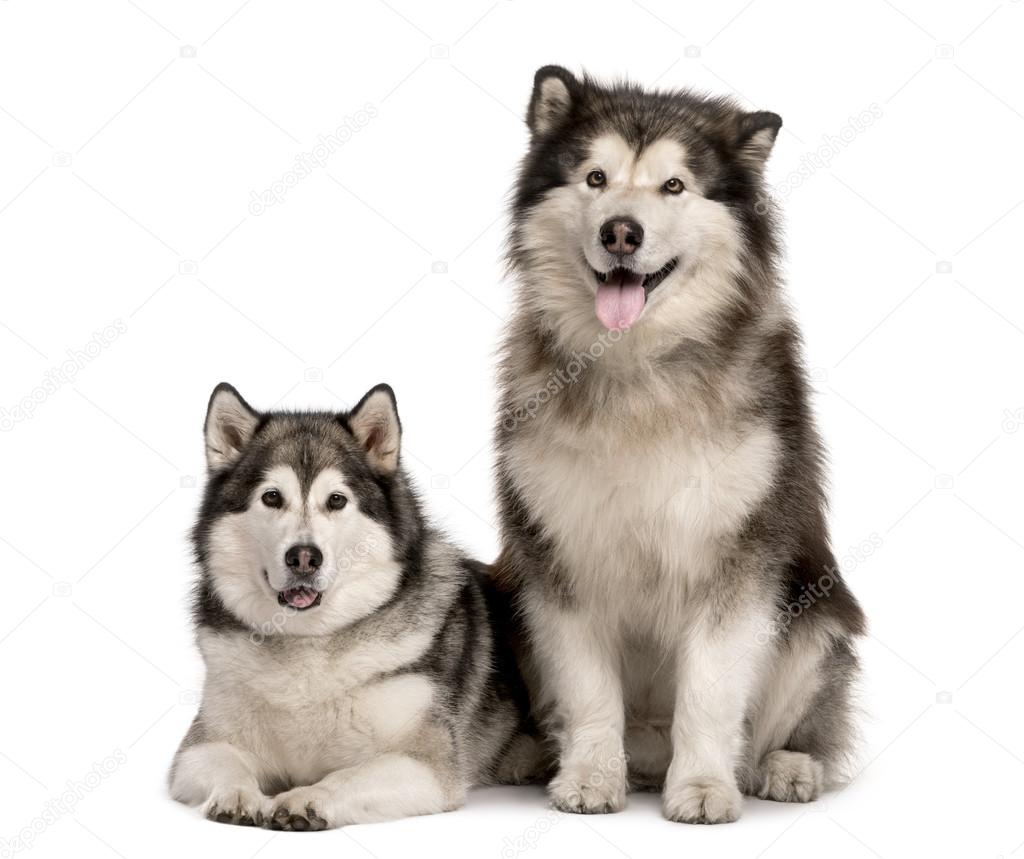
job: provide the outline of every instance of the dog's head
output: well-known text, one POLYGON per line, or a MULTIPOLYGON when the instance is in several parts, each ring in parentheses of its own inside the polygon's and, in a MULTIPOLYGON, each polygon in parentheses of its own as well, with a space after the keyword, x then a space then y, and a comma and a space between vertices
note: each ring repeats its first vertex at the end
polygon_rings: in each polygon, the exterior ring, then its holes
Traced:
POLYGON ((401 429, 393 392, 386 384, 373 388, 350 413, 257 412, 228 384, 220 384, 212 394, 204 427, 209 476, 201 514, 193 535, 202 574, 197 608, 214 618, 223 613, 265 635, 280 633, 314 634, 334 631, 370 614, 390 597, 402 578, 400 560, 421 529, 417 504, 399 467, 401 429))
POLYGON ((729 304, 745 297, 750 272, 771 267, 775 253, 770 206, 763 191, 762 172, 782 122, 775 113, 744 111, 728 98, 703 98, 687 92, 646 92, 628 83, 606 87, 555 65, 538 70, 527 116, 532 141, 521 170, 515 196, 510 261, 523 275, 526 304, 581 347, 603 331, 633 330, 664 342, 663 333, 706 338, 729 304))

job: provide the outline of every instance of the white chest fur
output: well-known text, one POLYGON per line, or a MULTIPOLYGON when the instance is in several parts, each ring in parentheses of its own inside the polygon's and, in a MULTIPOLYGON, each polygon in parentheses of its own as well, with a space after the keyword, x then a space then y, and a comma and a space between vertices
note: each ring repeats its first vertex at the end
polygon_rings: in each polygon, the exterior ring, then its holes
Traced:
POLYGON ((517 434, 509 449, 509 463, 517 486, 534 515, 554 542, 561 562, 581 595, 613 592, 627 600, 641 582, 659 582, 658 591, 669 585, 683 587, 711 568, 721 539, 735 532, 764 496, 772 481, 778 453, 778 439, 769 428, 757 424, 710 439, 682 429, 657 433, 631 432, 629 426, 598 425, 581 432, 550 421, 517 434))
POLYGON ((282 778, 293 783, 312 783, 330 771, 352 765, 401 745, 402 741, 418 729, 431 706, 434 690, 430 679, 420 674, 387 675, 418 656, 429 643, 429 632, 411 635, 394 642, 369 641, 345 647, 332 639, 294 636, 257 643, 243 633, 222 634, 209 632, 200 634, 200 647, 208 667, 203 700, 203 720, 212 738, 229 740, 255 752, 282 778))

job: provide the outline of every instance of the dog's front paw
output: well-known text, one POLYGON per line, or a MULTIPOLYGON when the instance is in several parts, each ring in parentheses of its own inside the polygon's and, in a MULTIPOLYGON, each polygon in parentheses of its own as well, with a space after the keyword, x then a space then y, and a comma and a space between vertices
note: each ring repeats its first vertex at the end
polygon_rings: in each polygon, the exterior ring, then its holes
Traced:
POLYGON ((333 828, 334 824, 328 811, 328 792, 315 786, 307 786, 293 789, 277 795, 270 802, 270 810, 264 825, 269 829, 295 831, 316 831, 333 828))
POLYGON ((564 764, 549 785, 548 791, 553 805, 557 810, 573 813, 592 814, 610 813, 619 811, 625 806, 626 798, 625 774, 620 767, 603 767, 578 764, 564 764))
POLYGON ((202 807, 202 812, 206 818, 217 822, 253 826, 263 825, 267 811, 267 797, 258 791, 245 788, 215 789, 202 807))
POLYGON ((799 752, 779 750, 767 754, 760 765, 761 789, 757 792, 760 798, 784 802, 810 802, 818 798, 822 790, 824 782, 824 768, 820 762, 808 754, 799 752))
POLYGON ((665 817, 676 822, 707 824, 733 822, 740 816, 742 801, 741 793, 735 785, 717 779, 708 778, 688 780, 672 786, 666 786, 663 792, 663 808, 665 817))

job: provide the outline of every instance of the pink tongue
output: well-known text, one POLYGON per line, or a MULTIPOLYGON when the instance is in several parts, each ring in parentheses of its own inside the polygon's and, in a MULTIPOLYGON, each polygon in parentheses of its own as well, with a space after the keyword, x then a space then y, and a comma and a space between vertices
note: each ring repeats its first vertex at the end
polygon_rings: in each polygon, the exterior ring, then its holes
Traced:
POLYGON ((315 600, 317 596, 317 592, 312 589, 302 587, 289 589, 284 592, 286 602, 291 606, 297 608, 305 608, 311 605, 315 600))
POLYGON ((631 328, 640 316, 645 306, 645 292, 642 284, 643 280, 641 275, 627 275, 621 278, 611 274, 608 280, 617 282, 602 283, 598 285, 596 300, 596 314, 603 325, 610 331, 622 331, 631 328))

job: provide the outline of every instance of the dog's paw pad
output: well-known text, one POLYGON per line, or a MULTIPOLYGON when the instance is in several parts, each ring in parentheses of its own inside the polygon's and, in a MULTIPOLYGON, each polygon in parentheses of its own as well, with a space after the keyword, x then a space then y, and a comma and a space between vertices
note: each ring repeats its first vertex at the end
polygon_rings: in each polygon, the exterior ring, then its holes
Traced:
POLYGON ((600 814, 618 812, 625 806, 626 796, 624 773, 618 772, 603 772, 600 768, 590 769, 577 766, 562 769, 551 782, 548 789, 552 804, 559 811, 583 814, 600 814))
POLYGON ((757 796, 766 799, 783 802, 810 802, 820 797, 824 784, 824 768, 820 761, 805 753, 780 750, 767 754, 760 765, 761 786, 757 796))
POLYGON ((697 824, 714 824, 736 821, 740 815, 742 806, 742 796, 736 786, 716 779, 696 779, 666 788, 663 793, 663 808, 665 817, 672 821, 697 824))
POLYGON ((259 825, 262 820, 266 799, 261 793, 247 789, 216 790, 209 798, 203 808, 203 814, 207 819, 221 823, 250 826, 259 825))
POLYGON ((332 827, 325 809, 326 794, 322 790, 312 787, 304 787, 295 789, 279 795, 272 800, 272 810, 264 825, 270 829, 292 831, 318 831, 332 827))

